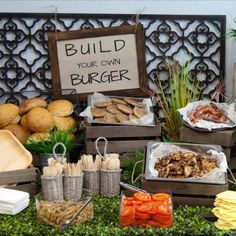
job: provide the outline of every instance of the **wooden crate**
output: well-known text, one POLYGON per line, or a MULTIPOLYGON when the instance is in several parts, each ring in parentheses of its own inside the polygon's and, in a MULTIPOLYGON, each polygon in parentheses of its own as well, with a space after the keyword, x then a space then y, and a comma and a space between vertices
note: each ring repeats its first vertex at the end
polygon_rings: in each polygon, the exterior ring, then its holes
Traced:
MULTIPOLYGON (((213 206, 214 201, 217 194, 226 190, 228 190, 228 183, 224 184, 197 183, 185 182, 175 181, 153 180, 146 180, 144 176, 145 176, 146 162, 146 154, 145 156, 142 169, 143 176, 141 180, 141 188, 151 193, 167 192, 172 194, 173 202, 175 206, 181 205, 198 206, 213 206)), ((227 175, 226 178, 227 180, 227 175)))
POLYGON ((212 144, 219 145, 222 147, 227 159, 229 167, 232 169, 236 169, 236 160, 235 162, 236 154, 234 159, 233 157, 233 153, 232 149, 234 146, 236 142, 236 129, 232 129, 219 131, 211 132, 197 131, 190 128, 185 127, 181 127, 180 134, 180 140, 183 142, 195 143, 204 144, 212 144))
POLYGON ((20 170, 10 171, 0 172, 0 186, 4 186, 7 185, 6 188, 15 189, 25 191, 31 194, 31 195, 35 195, 36 193, 36 170, 34 167, 30 167, 30 168, 20 170))
MULTIPOLYGON (((85 152, 93 154, 96 153, 95 141, 98 137, 102 136, 108 139, 109 143, 108 147, 107 152, 116 152, 121 153, 130 152, 134 152, 137 150, 142 150, 146 147, 147 142, 151 140, 160 141, 161 132, 161 128, 159 122, 154 126, 126 126, 116 125, 118 126, 112 125, 98 125, 94 126, 88 125, 85 132, 85 138, 86 142, 85 147, 85 152)), ((103 150, 104 145, 103 142, 99 142, 99 150, 103 150)))
POLYGON ((189 205, 194 206, 198 205, 203 206, 213 206, 216 194, 217 194, 224 191, 228 189, 228 184, 217 184, 195 183, 191 183, 172 181, 149 180, 145 180, 144 177, 141 181, 141 188, 151 193, 162 192, 167 192, 172 193, 174 205, 189 205))

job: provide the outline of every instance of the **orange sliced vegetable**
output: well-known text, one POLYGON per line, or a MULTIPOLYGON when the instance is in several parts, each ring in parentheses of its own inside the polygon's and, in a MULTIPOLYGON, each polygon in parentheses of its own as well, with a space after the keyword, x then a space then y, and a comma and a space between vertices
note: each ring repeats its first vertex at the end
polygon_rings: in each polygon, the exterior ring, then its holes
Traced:
POLYGON ((147 211, 147 213, 151 214, 152 215, 158 214, 157 213, 157 211, 156 202, 152 202, 154 201, 150 202, 152 203, 152 208, 147 211))
POLYGON ((136 211, 139 211, 144 213, 148 213, 148 211, 150 211, 154 208, 152 202, 145 202, 141 205, 136 206, 136 211))
POLYGON ((136 192, 138 193, 134 193, 134 196, 135 200, 146 202, 146 201, 150 201, 151 200, 151 196, 148 194, 140 192, 136 192))
POLYGON ((171 214, 171 210, 170 207, 167 206, 163 204, 160 204, 156 206, 157 210, 157 214, 166 215, 170 215, 171 214))
POLYGON ((139 205, 143 204, 143 201, 137 200, 134 198, 124 198, 122 202, 123 205, 126 206, 139 205))
POLYGON ((155 214, 157 215, 152 215, 152 219, 153 221, 157 221, 162 224, 169 223, 167 222, 172 222, 173 220, 172 215, 167 216, 163 215, 161 215, 155 214))
POLYGON ((130 225, 134 223, 135 222, 135 218, 122 218, 120 221, 121 224, 124 225, 130 225))
POLYGON ((151 194, 140 192, 136 192, 138 193, 134 193, 133 197, 126 197, 122 198, 120 209, 120 227, 131 226, 144 226, 165 227, 171 227, 173 224, 173 218, 172 207, 171 196, 166 193, 159 193, 151 195, 151 194))
POLYGON ((144 213, 136 211, 135 215, 136 219, 140 219, 145 220, 150 218, 150 215, 148 213, 144 213))
POLYGON ((121 216, 122 218, 127 217, 132 217, 135 213, 135 207, 133 206, 125 206, 121 211, 121 216))
POLYGON ((126 206, 131 206, 136 204, 135 200, 131 200, 125 199, 123 201, 123 205, 126 206))
POLYGON ((135 219, 135 223, 134 224, 138 226, 142 224, 143 222, 144 224, 146 220, 144 219, 135 219))
POLYGON ((143 201, 135 200, 135 204, 138 205, 144 204, 143 203, 143 201))
POLYGON ((170 195, 166 193, 158 193, 154 194, 150 197, 152 197, 152 200, 157 201, 162 201, 168 199, 169 200, 170 199, 170 195))
POLYGON ((147 224, 151 226, 155 226, 160 227, 161 225, 161 223, 157 221, 149 221, 151 220, 147 221, 147 224))
POLYGON ((125 197, 124 199, 131 201, 135 200, 134 197, 125 197))

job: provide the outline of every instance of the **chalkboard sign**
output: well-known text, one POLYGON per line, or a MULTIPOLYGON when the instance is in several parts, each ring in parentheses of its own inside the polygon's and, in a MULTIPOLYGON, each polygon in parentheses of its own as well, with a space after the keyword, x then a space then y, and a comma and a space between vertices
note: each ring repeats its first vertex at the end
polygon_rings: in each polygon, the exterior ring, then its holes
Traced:
POLYGON ((140 24, 135 26, 125 26, 105 28, 82 30, 66 32, 48 33, 48 42, 51 65, 53 84, 53 88, 58 89, 76 89, 77 94, 80 101, 86 101, 88 94, 95 92, 101 92, 105 94, 120 96, 146 96, 144 91, 147 87, 146 67, 144 49, 144 31, 142 25, 140 24))

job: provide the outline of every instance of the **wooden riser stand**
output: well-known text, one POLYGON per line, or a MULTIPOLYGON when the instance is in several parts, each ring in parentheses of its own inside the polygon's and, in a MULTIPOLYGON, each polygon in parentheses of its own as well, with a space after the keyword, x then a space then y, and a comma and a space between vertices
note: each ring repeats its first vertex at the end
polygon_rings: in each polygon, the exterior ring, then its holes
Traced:
MULTIPOLYGON (((159 122, 154 126, 149 127, 139 126, 125 126, 117 125, 119 126, 111 125, 98 125, 94 126, 88 125, 86 129, 85 136, 86 140, 85 151, 87 153, 96 154, 95 141, 100 136, 106 137, 109 142, 107 153, 111 152, 124 153, 134 152, 137 150, 143 150, 147 144, 147 142, 151 140, 160 141, 161 132, 161 128, 159 122)), ((99 149, 102 150, 104 145, 101 141, 98 145, 99 149)))
POLYGON ((197 131, 190 128, 185 127, 181 127, 180 138, 182 142, 194 143, 203 144, 212 144, 219 145, 222 147, 225 154, 227 158, 229 168, 233 170, 236 169, 236 146, 235 148, 236 140, 236 129, 232 129, 220 131, 210 132, 197 131))
POLYGON ((187 182, 161 180, 146 180, 144 176, 145 176, 145 166, 146 162, 144 158, 142 173, 143 171, 143 176, 141 180, 141 188, 148 192, 153 193, 164 192, 172 194, 173 204, 176 206, 180 205, 199 206, 213 206, 214 201, 217 194, 226 190, 228 190, 228 183, 224 184, 195 183, 187 182))
POLYGON ((10 171, 1 172, 0 175, 0 186, 5 186, 6 188, 13 189, 21 190, 30 193, 30 195, 34 195, 37 193, 36 188, 36 170, 34 167, 30 167, 30 168, 20 170, 10 171))
POLYGON ((172 193, 174 206, 175 205, 183 205, 198 206, 196 205, 203 206, 213 206, 214 201, 217 194, 224 191, 228 189, 228 184, 214 184, 196 183, 192 183, 168 181, 149 180, 145 180, 144 177, 141 181, 141 188, 151 193, 161 192, 165 192, 172 193))

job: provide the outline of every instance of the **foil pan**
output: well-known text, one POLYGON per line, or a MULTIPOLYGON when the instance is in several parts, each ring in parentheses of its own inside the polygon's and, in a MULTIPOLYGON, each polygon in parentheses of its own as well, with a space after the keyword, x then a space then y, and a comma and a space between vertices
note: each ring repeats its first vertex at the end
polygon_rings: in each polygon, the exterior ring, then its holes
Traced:
MULTIPOLYGON (((112 125, 125 126, 129 125, 134 126, 155 126, 155 118, 153 110, 153 104, 149 105, 147 105, 149 106, 144 108, 149 110, 149 114, 152 117, 148 116, 148 122, 147 119, 142 120, 144 121, 143 123, 141 119, 139 119, 137 121, 129 122, 131 121, 123 122, 107 122, 97 121, 92 118, 93 117, 87 116, 86 115, 86 119, 87 123, 91 124, 108 125, 112 125)), ((89 94, 87 103, 88 107, 93 107, 93 104, 91 103, 92 97, 95 95, 90 95, 89 94)), ((121 99, 125 97, 118 96, 114 96, 104 95, 104 98, 107 99, 116 98, 121 99)), ((128 97, 126 98, 131 98, 136 101, 138 102, 142 102, 144 99, 148 99, 146 98, 128 97)), ((100 100, 102 101, 107 101, 105 100, 100 100)), ((149 98, 151 102, 152 103, 151 99, 149 98)), ((101 101, 99 100, 98 100, 99 103, 101 101)))
MULTIPOLYGON (((178 143, 172 143, 152 142, 148 142, 147 147, 146 157, 145 164, 145 180, 154 180, 178 182, 200 183, 217 184, 227 184, 227 177, 226 173, 227 169, 227 161, 225 156, 222 152, 221 146, 217 145, 204 145, 200 144, 178 143), (209 156, 207 152, 209 150, 213 150, 220 154, 217 157, 217 163, 219 167, 217 170, 217 174, 215 173, 208 178, 204 176, 197 178, 186 178, 182 179, 176 178, 167 178, 159 177, 153 174, 152 169, 153 164, 156 157, 154 153, 158 153, 158 148, 163 149, 163 145, 166 145, 166 151, 165 155, 167 155, 171 152, 170 149, 176 148, 176 151, 190 151, 196 153, 203 154, 209 156)), ((211 156, 214 158, 214 155, 211 156)))

